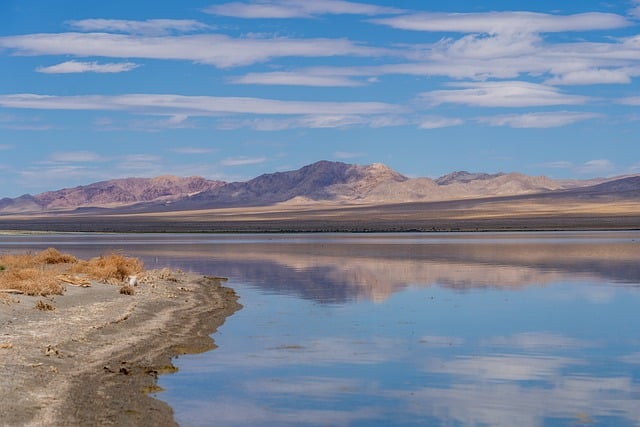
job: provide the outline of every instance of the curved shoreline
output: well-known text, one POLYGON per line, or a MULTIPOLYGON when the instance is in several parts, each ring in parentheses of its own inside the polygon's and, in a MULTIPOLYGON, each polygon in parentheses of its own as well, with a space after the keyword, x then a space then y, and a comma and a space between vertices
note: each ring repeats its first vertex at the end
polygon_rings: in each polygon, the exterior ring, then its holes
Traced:
POLYGON ((196 353, 216 348, 210 336, 231 314, 241 308, 234 290, 221 286, 220 279, 180 273, 168 278, 151 274, 151 281, 137 287, 134 296, 121 295, 116 286, 95 283, 89 288, 68 288, 65 295, 46 298, 18 296, 18 303, 0 304, 0 368, 8 374, 0 387, 0 412, 4 415, 0 425, 131 425, 139 426, 176 425, 170 406, 148 395, 159 390, 156 381, 158 375, 176 371, 171 362, 172 358, 189 353, 196 353), (56 309, 44 312, 33 308, 40 299, 56 309))

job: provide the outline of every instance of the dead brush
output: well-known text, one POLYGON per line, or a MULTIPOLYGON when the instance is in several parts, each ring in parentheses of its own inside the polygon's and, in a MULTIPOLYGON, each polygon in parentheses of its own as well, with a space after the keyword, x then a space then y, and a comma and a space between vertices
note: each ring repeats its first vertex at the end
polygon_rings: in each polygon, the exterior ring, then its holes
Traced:
MULTIPOLYGON (((34 296, 45 296, 53 294, 63 294, 65 287, 59 276, 70 274, 78 275, 77 280, 90 279, 108 283, 121 285, 128 280, 129 276, 139 274, 143 269, 143 263, 139 259, 127 257, 114 253, 87 260, 78 260, 75 256, 62 253, 52 247, 38 253, 29 252, 21 254, 5 254, 0 256, 0 290, 9 291, 34 296)), ((7 297, 0 292, 1 301, 6 301, 7 297)))
POLYGON ((35 255, 35 259, 40 262, 46 264, 72 264, 77 262, 78 260, 75 256, 68 254, 64 254, 60 252, 54 248, 49 248, 35 255))
POLYGON ((49 272, 39 268, 29 267, 22 267, 14 269, 7 269, 0 274, 0 288, 5 289, 12 289, 23 292, 24 294, 34 296, 45 296, 53 294, 62 294, 64 290, 64 286, 49 272))
POLYGON ((35 307, 37 310, 46 311, 54 311, 55 309, 56 308, 52 305, 41 300, 40 300, 36 303, 35 307))
POLYGON ((128 280, 129 276, 140 273, 143 269, 143 262, 139 259, 123 256, 112 252, 111 254, 105 255, 85 261, 79 261, 71 267, 71 272, 84 274, 93 279, 98 281, 115 284, 120 284, 128 280))
POLYGON ((135 292, 134 287, 128 284, 127 284, 120 286, 119 293, 121 294, 130 296, 135 294, 135 292))

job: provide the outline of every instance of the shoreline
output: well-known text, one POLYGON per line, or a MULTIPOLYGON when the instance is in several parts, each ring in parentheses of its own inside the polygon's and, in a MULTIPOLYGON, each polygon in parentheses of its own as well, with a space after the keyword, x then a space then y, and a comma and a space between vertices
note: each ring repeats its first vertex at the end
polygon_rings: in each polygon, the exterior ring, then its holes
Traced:
POLYGON ((0 411, 3 415, 0 426, 44 425, 124 425, 139 426, 176 425, 170 405, 149 395, 161 391, 157 385, 157 376, 177 371, 171 362, 174 357, 215 349, 211 336, 229 315, 242 308, 234 291, 221 285, 222 279, 163 270, 147 272, 148 278, 135 288, 135 295, 121 295, 117 286, 95 283, 88 288, 67 287, 65 294, 47 297, 12 296, 15 302, 9 304, 0 302, 0 368, 6 373, 0 389, 0 411), (55 310, 39 310, 34 307, 40 300, 55 310))

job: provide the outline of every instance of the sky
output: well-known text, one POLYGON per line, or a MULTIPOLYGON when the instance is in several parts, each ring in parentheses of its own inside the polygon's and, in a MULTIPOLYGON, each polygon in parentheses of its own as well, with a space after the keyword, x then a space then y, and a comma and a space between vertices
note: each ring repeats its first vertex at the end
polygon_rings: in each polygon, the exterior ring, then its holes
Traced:
POLYGON ((199 176, 227 181, 246 180, 264 173, 296 169, 322 159, 360 164, 382 163, 410 177, 436 177, 458 170, 493 173, 514 171, 557 178, 585 178, 640 173, 640 0, 568 1, 450 0, 446 2, 415 0, 353 2, 342 0, 168 0, 164 1, 0 0, 0 199, 122 177, 199 176))

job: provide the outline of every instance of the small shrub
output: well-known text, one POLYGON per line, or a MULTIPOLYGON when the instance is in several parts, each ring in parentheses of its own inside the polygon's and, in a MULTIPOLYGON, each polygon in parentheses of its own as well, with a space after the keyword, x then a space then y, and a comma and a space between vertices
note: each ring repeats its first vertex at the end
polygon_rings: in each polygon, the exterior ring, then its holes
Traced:
POLYGON ((127 284, 120 287, 119 293, 125 295, 134 295, 135 292, 134 287, 128 284, 127 284))
POLYGON ((72 267, 72 271, 79 273, 83 273, 96 280, 106 282, 112 282, 121 283, 128 279, 130 275, 135 275, 139 273, 143 270, 143 263, 141 260, 113 253, 108 255, 102 256, 85 261, 80 261, 72 267))
POLYGON ((64 287, 57 279, 49 273, 39 268, 28 267, 28 268, 11 269, 4 272, 0 277, 0 287, 6 289, 15 289, 23 292, 28 295, 35 296, 45 296, 53 294, 62 294, 64 287))
POLYGON ((35 308, 42 311, 51 311, 55 310, 55 307, 41 300, 40 300, 36 303, 35 308))
POLYGON ((0 265, 0 271, 4 271, 5 269, 6 268, 2 265, 0 265))
POLYGON ((68 254, 64 254, 53 248, 48 248, 35 256, 36 260, 45 264, 59 264, 74 263, 78 261, 76 257, 72 255, 68 254))

